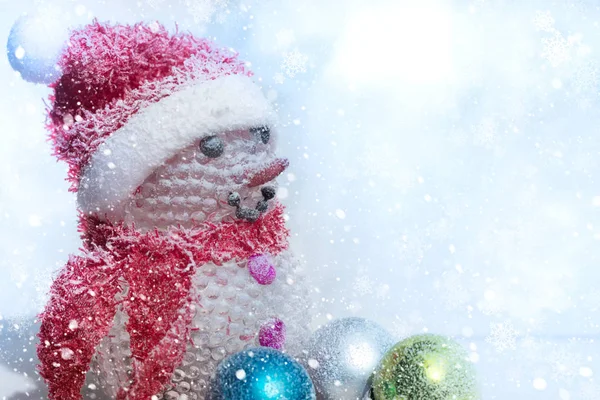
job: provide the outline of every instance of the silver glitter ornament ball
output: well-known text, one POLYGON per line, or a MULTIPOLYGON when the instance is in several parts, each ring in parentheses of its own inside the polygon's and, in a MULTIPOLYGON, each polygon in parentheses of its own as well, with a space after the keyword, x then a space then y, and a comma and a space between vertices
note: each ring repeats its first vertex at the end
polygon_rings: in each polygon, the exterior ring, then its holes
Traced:
POLYGON ((318 400, 363 400, 369 391, 372 375, 383 356, 394 344, 393 338, 386 330, 376 323, 366 319, 353 317, 336 320, 321 328, 312 335, 302 356, 302 361, 314 382, 318 400))

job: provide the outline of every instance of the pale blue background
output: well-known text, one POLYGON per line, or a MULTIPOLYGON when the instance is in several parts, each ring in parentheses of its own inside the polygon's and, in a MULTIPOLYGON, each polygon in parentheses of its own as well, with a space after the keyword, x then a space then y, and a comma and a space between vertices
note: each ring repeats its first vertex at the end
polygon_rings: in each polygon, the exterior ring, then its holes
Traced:
MULTIPOLYGON (((600 12, 594 1, 464 0, 449 1, 397 0, 260 0, 210 0, 0 1, 0 41, 4 44, 11 26, 22 12, 41 11, 62 16, 68 25, 94 17, 125 23, 158 19, 169 27, 215 37, 221 44, 235 48, 252 66, 270 98, 278 103, 283 126, 279 149, 293 162, 289 174, 281 177, 295 252, 303 257, 314 283, 313 298, 320 306, 313 325, 341 316, 367 316, 383 324, 398 337, 426 331, 453 335, 469 349, 478 369, 485 399, 600 400, 600 268, 599 104, 600 64, 600 12)), ((67 192, 66 166, 54 161, 43 129, 46 88, 23 82, 11 69, 5 57, 0 57, 0 297, 1 331, 0 399, 28 389, 34 398, 44 398, 32 376, 34 350, 26 327, 43 305, 52 274, 78 246, 74 197, 67 192)))

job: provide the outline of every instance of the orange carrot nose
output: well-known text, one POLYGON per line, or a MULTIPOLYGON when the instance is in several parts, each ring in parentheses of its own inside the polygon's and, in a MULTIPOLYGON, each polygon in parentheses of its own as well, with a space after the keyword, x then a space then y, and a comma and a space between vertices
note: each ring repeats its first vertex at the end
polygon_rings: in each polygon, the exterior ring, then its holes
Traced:
POLYGON ((248 187, 255 187, 263 184, 273 180, 283 172, 289 165, 289 161, 284 158, 279 158, 266 165, 261 169, 253 171, 248 171, 247 176, 249 180, 248 187))

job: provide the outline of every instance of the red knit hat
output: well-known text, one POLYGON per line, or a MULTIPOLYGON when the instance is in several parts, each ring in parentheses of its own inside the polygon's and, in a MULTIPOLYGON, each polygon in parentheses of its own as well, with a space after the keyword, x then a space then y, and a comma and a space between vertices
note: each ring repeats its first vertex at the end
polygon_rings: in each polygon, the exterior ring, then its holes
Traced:
POLYGON ((160 24, 112 25, 95 23, 73 32, 60 62, 64 74, 51 86, 54 90, 48 125, 56 157, 69 163, 69 180, 72 184, 71 190, 78 192, 78 203, 83 212, 104 215, 120 207, 153 170, 180 151, 202 137, 239 129, 273 124, 274 114, 268 101, 250 78, 252 74, 234 53, 215 47, 210 41, 187 34, 170 35, 160 24))

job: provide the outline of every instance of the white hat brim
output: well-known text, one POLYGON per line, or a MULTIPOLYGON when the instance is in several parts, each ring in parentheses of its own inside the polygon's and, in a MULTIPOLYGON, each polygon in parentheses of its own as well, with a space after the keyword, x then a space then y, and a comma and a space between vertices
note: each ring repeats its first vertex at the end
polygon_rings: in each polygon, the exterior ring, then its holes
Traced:
POLYGON ((155 169, 182 150, 204 136, 265 125, 272 126, 275 122, 275 114, 270 104, 260 89, 249 77, 242 75, 226 75, 213 80, 199 82, 174 93, 157 102, 149 105, 130 118, 125 125, 110 135, 97 149, 91 157, 81 176, 77 200, 80 208, 84 213, 105 216, 118 215, 131 195, 155 169))

